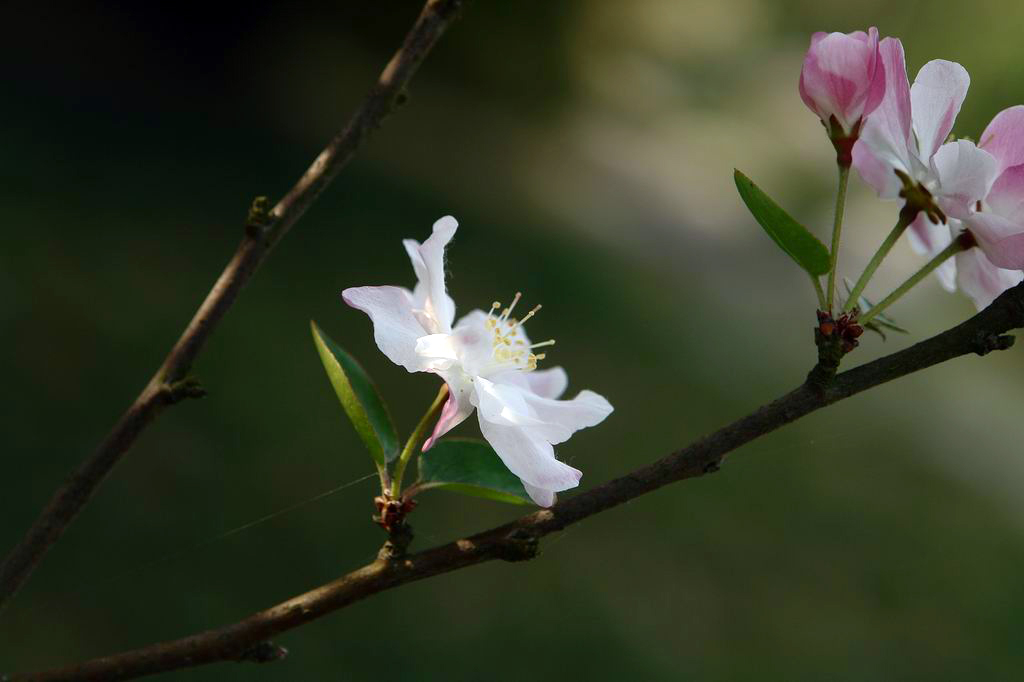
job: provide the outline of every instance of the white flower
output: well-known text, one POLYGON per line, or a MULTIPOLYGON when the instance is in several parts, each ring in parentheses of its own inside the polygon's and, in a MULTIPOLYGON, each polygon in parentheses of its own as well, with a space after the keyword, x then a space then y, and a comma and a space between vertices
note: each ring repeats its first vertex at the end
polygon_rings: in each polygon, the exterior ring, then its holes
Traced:
POLYGON ((613 410, 609 402, 595 392, 584 390, 571 400, 558 400, 568 385, 567 373, 559 367, 536 371, 537 363, 546 356, 534 350, 554 344, 553 340, 531 344, 523 325, 541 308, 537 305, 519 320, 511 316, 521 297, 518 293, 506 309, 496 301, 489 312, 474 309, 453 325, 456 307, 446 291, 444 276, 444 249, 457 230, 457 221, 448 215, 434 223, 432 235, 421 244, 412 239, 403 241, 418 279, 414 291, 395 286, 347 288, 342 295, 346 303, 370 315, 377 345, 388 358, 412 372, 432 372, 440 375, 449 386, 449 396, 433 432, 422 449, 428 450, 436 440, 467 418, 476 409, 482 433, 511 472, 519 477, 533 500, 543 507, 554 503, 556 492, 576 487, 583 473, 555 458, 553 445, 566 441, 575 431, 601 423, 613 410))

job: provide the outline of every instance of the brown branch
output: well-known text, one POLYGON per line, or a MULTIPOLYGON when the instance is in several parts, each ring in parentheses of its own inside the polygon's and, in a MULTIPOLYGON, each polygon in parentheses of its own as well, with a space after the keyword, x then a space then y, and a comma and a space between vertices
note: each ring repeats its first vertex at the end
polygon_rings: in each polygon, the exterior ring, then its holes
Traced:
POLYGON ((374 562, 325 585, 225 627, 56 670, 10 677, 10 682, 74 682, 123 680, 209 663, 243 659, 253 648, 273 637, 384 590, 495 559, 513 561, 529 559, 537 554, 540 538, 668 484, 716 471, 726 454, 755 439, 816 410, 889 381, 963 355, 1010 348, 1014 339, 1004 333, 1024 326, 1024 282, 1001 295, 990 307, 954 328, 904 350, 840 374, 826 385, 810 380, 789 393, 725 427, 660 460, 562 502, 486 532, 405 557, 387 545, 374 562))
POLYGON ((242 289, 275 246, 359 150, 367 138, 402 101, 405 88, 423 60, 460 11, 463 0, 429 0, 403 42, 384 69, 370 93, 339 134, 335 136, 286 195, 267 213, 263 207, 263 197, 254 203, 241 244, 152 379, 90 457, 80 465, 60 487, 19 544, 14 547, 0 566, 0 608, 12 597, 87 502, 106 476, 133 444, 141 432, 167 407, 184 398, 202 394, 195 382, 186 378, 199 353, 242 289))

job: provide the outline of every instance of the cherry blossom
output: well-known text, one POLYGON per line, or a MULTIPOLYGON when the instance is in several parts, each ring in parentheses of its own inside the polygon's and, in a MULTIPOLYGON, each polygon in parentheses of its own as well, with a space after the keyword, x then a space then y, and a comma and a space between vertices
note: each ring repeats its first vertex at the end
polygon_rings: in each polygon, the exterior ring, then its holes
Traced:
POLYGON ((518 292, 506 308, 495 301, 489 311, 473 310, 455 322, 455 305, 445 289, 444 251, 457 229, 457 221, 448 215, 435 222, 432 235, 421 244, 412 239, 403 241, 418 280, 413 291, 395 285, 348 288, 342 293, 345 303, 370 315, 377 345, 390 360, 412 372, 431 372, 440 376, 449 386, 449 395, 437 423, 423 448, 425 452, 442 436, 476 411, 482 433, 508 468, 521 479, 528 493, 538 505, 549 506, 555 502, 555 493, 578 486, 582 472, 556 459, 553 446, 568 440, 575 431, 601 423, 614 409, 605 398, 586 389, 570 400, 559 400, 569 381, 563 368, 536 369, 546 355, 539 350, 554 344, 554 339, 531 344, 523 326, 542 308, 538 304, 519 319, 513 316, 522 297, 518 292))
POLYGON ((1021 270, 1024 265, 1024 107, 1019 105, 1000 112, 986 128, 980 139, 980 147, 996 160, 995 177, 987 194, 966 217, 964 221, 950 220, 948 229, 930 221, 923 214, 916 219, 911 241, 920 252, 932 255, 940 251, 963 229, 969 229, 979 246, 959 254, 936 271, 944 287, 951 292, 958 287, 971 298, 979 310, 989 305, 1000 293, 1024 280, 1021 270))
MULTIPOLYGON (((971 214, 977 201, 985 197, 996 176, 996 159, 967 139, 946 142, 969 86, 970 77, 960 64, 943 60, 932 60, 921 68, 911 88, 907 77, 902 44, 898 39, 887 38, 881 41, 879 49, 886 76, 886 92, 881 104, 864 122, 859 140, 853 148, 853 164, 863 179, 875 189, 883 199, 896 199, 916 190, 934 202, 933 222, 943 222, 947 215, 962 219, 971 214)), ((918 221, 913 227, 923 233, 929 229, 928 221, 918 221)), ((928 234, 919 234, 923 242, 931 241, 928 234)))

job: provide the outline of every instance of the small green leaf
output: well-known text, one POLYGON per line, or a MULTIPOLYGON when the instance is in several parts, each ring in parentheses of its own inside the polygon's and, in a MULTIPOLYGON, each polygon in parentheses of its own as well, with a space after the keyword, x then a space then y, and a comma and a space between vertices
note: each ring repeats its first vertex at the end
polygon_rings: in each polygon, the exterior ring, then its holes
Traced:
POLYGON ((451 438, 440 441, 419 457, 419 484, 420 489, 442 488, 461 493, 514 504, 533 504, 518 477, 511 473, 488 443, 479 440, 451 438))
POLYGON ((310 323, 316 347, 331 383, 347 415, 378 466, 382 467, 397 456, 399 450, 397 433, 382 399, 366 372, 352 357, 322 332, 314 321, 310 323))
POLYGON ((734 174, 735 182, 740 195, 752 215, 775 243, 806 271, 813 276, 820 276, 828 273, 831 266, 830 255, 825 245, 777 204, 746 176, 737 169, 734 174))
POLYGON ((868 324, 875 324, 888 330, 904 334, 909 334, 909 330, 903 328, 897 324, 890 318, 882 313, 878 313, 868 324))

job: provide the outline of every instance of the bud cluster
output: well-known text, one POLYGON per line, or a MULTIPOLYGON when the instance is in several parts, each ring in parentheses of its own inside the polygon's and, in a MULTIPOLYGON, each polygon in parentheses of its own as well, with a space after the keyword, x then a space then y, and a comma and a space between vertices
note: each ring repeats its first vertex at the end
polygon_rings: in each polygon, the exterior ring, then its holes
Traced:
POLYGON ((849 353, 859 345, 858 338, 864 333, 864 328, 857 323, 858 311, 855 307, 852 311, 840 315, 836 318, 831 313, 819 310, 817 316, 819 324, 818 331, 823 341, 837 342, 843 354, 849 353))

